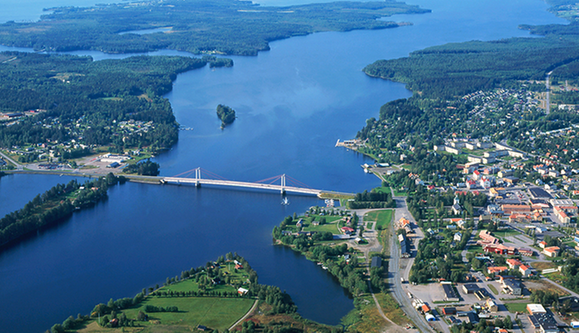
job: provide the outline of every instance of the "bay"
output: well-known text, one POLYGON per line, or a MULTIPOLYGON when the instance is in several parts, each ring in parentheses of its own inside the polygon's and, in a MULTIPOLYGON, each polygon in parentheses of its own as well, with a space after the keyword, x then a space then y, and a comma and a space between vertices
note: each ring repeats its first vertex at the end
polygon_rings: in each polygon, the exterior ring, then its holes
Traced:
MULTIPOLYGON (((168 96, 179 123, 194 130, 180 132, 180 142, 171 150, 156 157, 164 175, 174 175, 199 167, 231 180, 254 181, 285 174, 314 188, 358 192, 380 185, 376 177, 362 173, 360 165, 370 160, 353 152, 334 147, 336 140, 353 138, 368 118, 378 116, 379 107, 387 101, 412 95, 403 85, 364 76, 361 69, 376 60, 406 56, 409 52, 433 45, 477 39, 489 40, 529 34, 516 28, 520 24, 564 23, 547 12, 547 4, 538 0, 492 1, 424 0, 410 2, 433 10, 431 14, 393 16, 392 20, 414 22, 412 26, 376 31, 328 32, 273 42, 270 50, 255 57, 234 57, 234 68, 202 69, 180 74, 168 96), (238 119, 223 131, 215 114, 217 104, 227 104, 237 111, 238 119)), ((334 325, 354 306, 347 294, 325 271, 289 250, 271 244, 271 230, 283 217, 323 203, 312 197, 290 196, 290 206, 281 206, 279 194, 192 187, 158 186, 131 183, 112 188, 109 199, 52 228, 47 229, 0 253, 0 300, 0 314, 5 332, 39 332, 75 313, 88 313, 95 304, 122 297, 132 297, 144 287, 152 286, 191 267, 196 267, 230 251, 245 256, 259 275, 261 283, 273 284, 291 293, 303 317, 334 325)), ((64 177, 17 175, 0 179, 0 198, 10 198, 0 207, 0 212, 13 210, 64 177)), ((90 55, 96 59, 128 57, 83 51, 73 53, 90 55)), ((27 14, 23 9, 14 13, 15 20, 24 20, 27 14)), ((150 54, 188 54, 164 49, 150 54)), ((284 5, 281 1, 273 0, 263 4, 284 5)), ((46 0, 37 6, 51 7, 46 0)))

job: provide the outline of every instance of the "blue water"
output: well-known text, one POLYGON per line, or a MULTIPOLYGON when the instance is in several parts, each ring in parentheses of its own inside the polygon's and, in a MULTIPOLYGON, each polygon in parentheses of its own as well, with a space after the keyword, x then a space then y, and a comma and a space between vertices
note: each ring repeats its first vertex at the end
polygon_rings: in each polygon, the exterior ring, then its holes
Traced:
MULTIPOLYGON (((411 22, 415 25, 393 29, 339 33, 323 33, 271 43, 271 50, 254 57, 234 57, 234 68, 202 69, 180 74, 169 97, 179 123, 195 130, 180 132, 179 144, 157 157, 164 175, 175 175, 199 166, 228 179, 254 181, 285 174, 314 188, 355 192, 380 185, 376 177, 364 173, 360 167, 367 159, 353 152, 334 147, 336 140, 353 138, 369 117, 377 117, 380 106, 391 100, 412 95, 403 85, 367 77, 360 70, 374 60, 401 57, 417 49, 449 42, 498 39, 529 34, 516 28, 520 24, 565 23, 546 12, 547 4, 538 0, 514 1, 464 1, 426 0, 411 2, 433 10, 430 14, 393 16, 393 20, 411 22), (237 111, 238 118, 233 125, 221 130, 215 112, 217 104, 227 104, 237 111)), ((271 245, 271 229, 286 216, 324 203, 312 197, 290 196, 290 206, 281 206, 279 194, 201 188, 147 185, 130 183, 112 189, 108 200, 91 209, 77 213, 69 220, 43 231, 0 253, 0 317, 5 332, 37 332, 78 313, 88 313, 95 304, 122 297, 132 297, 144 287, 152 286, 193 266, 198 266, 230 251, 235 251, 247 258, 259 274, 260 282, 277 285, 291 294, 304 317, 333 325, 354 306, 344 291, 325 271, 289 250, 271 245)), ((0 214, 12 211, 66 177, 19 175, 0 178, 0 214)), ((49 7, 48 2, 25 3, 28 9, 14 9, 8 0, 0 0, 10 11, 13 20, 36 20, 33 8, 49 7)), ((92 55, 95 60, 124 57, 128 55, 107 55, 97 52, 73 52, 92 55)), ((150 54, 188 54, 165 50, 150 54)), ((284 5, 282 1, 273 0, 263 4, 284 5)))

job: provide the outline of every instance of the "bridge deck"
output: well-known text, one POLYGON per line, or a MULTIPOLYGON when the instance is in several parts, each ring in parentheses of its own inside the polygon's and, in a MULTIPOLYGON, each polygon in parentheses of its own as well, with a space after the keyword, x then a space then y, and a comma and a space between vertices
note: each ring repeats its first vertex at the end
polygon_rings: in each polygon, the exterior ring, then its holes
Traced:
POLYGON ((283 190, 287 192, 300 193, 305 194, 318 195, 318 196, 324 191, 315 189, 303 188, 291 186, 284 186, 271 184, 267 184, 246 182, 222 180, 201 179, 193 178, 169 177, 164 177, 162 181, 172 184, 195 184, 193 185, 201 184, 214 185, 227 186, 251 188, 267 190, 275 190, 280 192, 283 190))

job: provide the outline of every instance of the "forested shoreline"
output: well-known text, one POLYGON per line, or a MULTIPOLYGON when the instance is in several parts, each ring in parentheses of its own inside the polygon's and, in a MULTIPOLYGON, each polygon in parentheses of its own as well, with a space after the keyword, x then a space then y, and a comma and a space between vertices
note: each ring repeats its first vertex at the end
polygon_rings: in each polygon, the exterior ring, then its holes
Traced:
POLYGON ((103 5, 91 8, 65 7, 53 8, 54 12, 43 16, 39 22, 29 23, 8 22, 0 25, 0 44, 31 48, 47 51, 97 50, 110 53, 144 52, 165 49, 211 54, 256 55, 258 51, 268 50, 271 41, 325 31, 347 31, 359 29, 378 29, 398 27, 401 23, 383 21, 378 18, 399 14, 425 13, 430 11, 415 6, 391 0, 379 2, 340 2, 279 7, 260 6, 249 1, 217 0, 208 3, 201 0, 184 1, 170 0, 143 3, 139 6, 127 6, 123 3, 103 5), (171 27, 170 31, 149 34, 121 33, 135 30, 154 29, 161 27, 171 27))
POLYGON ((105 177, 89 181, 82 184, 73 179, 67 184, 58 184, 53 187, 44 193, 38 195, 28 203, 21 209, 8 214, 0 220, 0 247, 16 240, 31 232, 50 225, 69 217, 76 210, 91 206, 106 198, 109 187, 121 182, 125 181, 124 177, 116 177, 111 173, 105 177))
MULTIPOLYGON (((459 137, 496 142, 503 141, 526 152, 545 153, 574 148, 579 142, 576 137, 546 138, 541 133, 565 128, 579 124, 579 114, 560 108, 553 108, 548 115, 537 100, 546 91, 545 82, 548 74, 552 85, 568 86, 568 91, 561 89, 551 93, 551 101, 574 105, 579 101, 579 92, 574 88, 579 82, 579 25, 575 20, 574 11, 567 6, 571 1, 549 1, 554 6, 550 10, 572 21, 567 25, 556 24, 540 26, 520 25, 541 38, 521 37, 490 41, 473 41, 436 46, 413 52, 407 57, 389 60, 379 60, 365 67, 364 72, 370 76, 405 83, 413 93, 413 97, 388 102, 381 107, 378 119, 372 117, 357 134, 357 138, 366 143, 358 150, 381 162, 398 164, 402 158, 407 163, 418 163, 425 158, 430 159, 429 153, 421 149, 411 152, 404 148, 422 146, 430 151, 449 140, 459 137)), ((559 152, 563 163, 568 163, 574 167, 579 167, 577 155, 559 152)), ((431 170, 437 173, 439 181, 451 176, 449 165, 431 170)), ((454 163, 466 163, 466 156, 446 157, 454 163)))

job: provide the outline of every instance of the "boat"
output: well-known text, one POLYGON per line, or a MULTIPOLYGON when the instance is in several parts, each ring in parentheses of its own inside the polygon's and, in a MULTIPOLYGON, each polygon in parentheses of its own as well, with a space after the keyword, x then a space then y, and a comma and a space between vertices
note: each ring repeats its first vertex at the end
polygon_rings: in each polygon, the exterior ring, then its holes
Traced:
POLYGON ((289 205, 289 201, 287 197, 284 197, 281 202, 282 205, 289 205))

